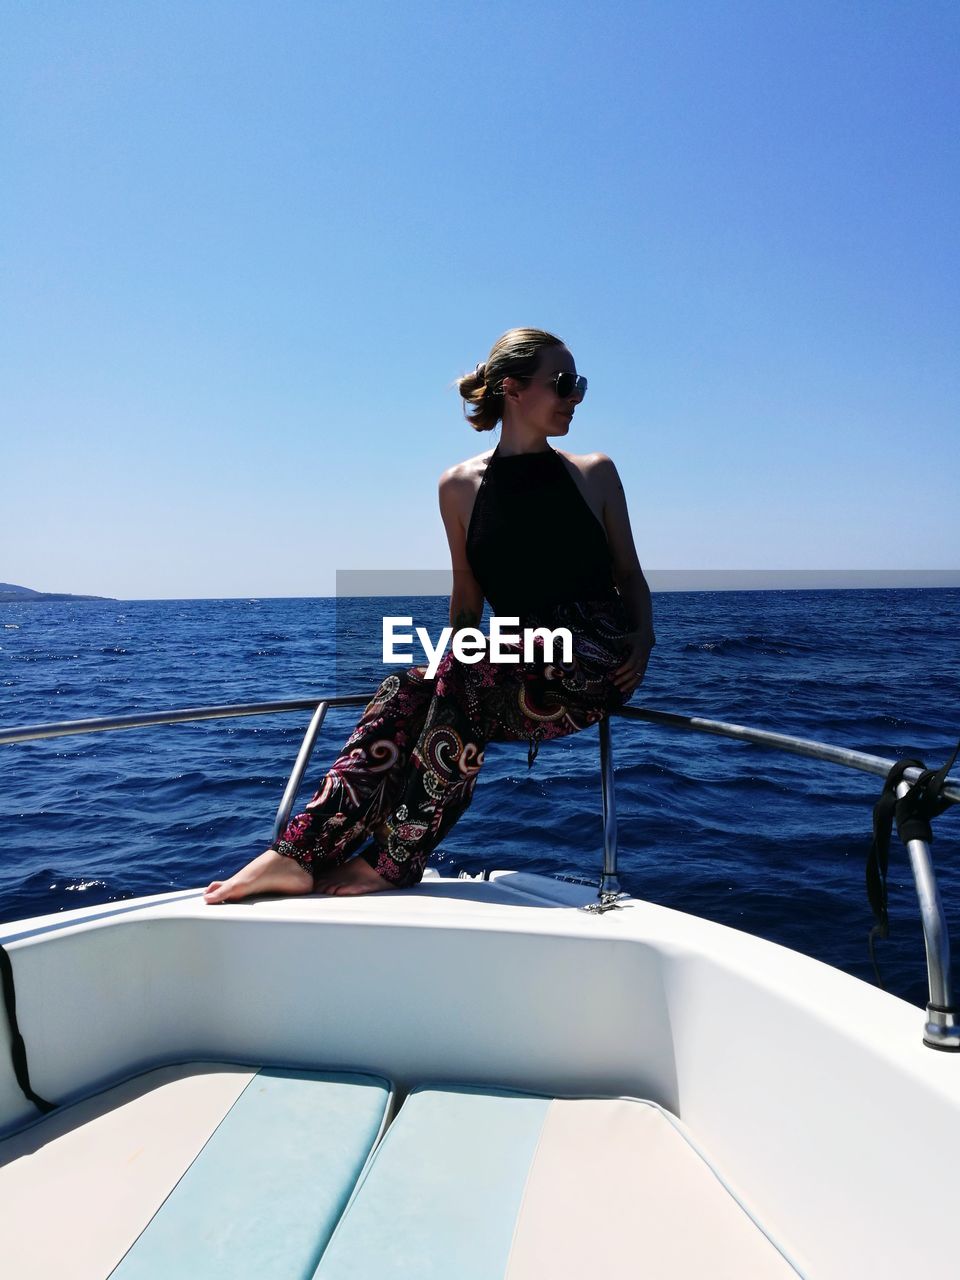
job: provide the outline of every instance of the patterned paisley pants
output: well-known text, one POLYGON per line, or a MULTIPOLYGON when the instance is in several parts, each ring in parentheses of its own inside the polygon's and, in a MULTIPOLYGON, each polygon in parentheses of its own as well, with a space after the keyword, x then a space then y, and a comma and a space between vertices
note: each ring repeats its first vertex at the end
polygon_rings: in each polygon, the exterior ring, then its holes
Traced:
POLYGON ((542 638, 536 638, 533 661, 508 664, 491 662, 485 655, 478 663, 466 664, 447 651, 431 681, 419 665, 386 676, 304 812, 292 818, 274 847, 316 876, 344 862, 372 837, 373 845, 359 853, 386 881, 399 888, 418 883, 430 854, 470 804, 487 742, 528 741, 528 768, 533 764, 540 742, 566 736, 594 724, 625 701, 610 675, 625 657, 628 622, 619 597, 555 606, 522 619, 522 626, 568 627, 573 639, 572 662, 544 662, 542 638))

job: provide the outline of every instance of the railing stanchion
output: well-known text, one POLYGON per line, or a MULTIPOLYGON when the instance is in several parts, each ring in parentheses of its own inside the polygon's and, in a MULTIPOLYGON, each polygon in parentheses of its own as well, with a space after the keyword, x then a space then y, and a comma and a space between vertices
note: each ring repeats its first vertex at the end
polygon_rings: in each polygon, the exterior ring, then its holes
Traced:
MULTIPOLYGON (((925 840, 909 839, 906 843, 916 887, 922 922, 928 974, 928 990, 927 1019, 923 1039, 928 1047, 954 1052, 960 1051, 960 1014, 953 1000, 949 933, 936 879, 929 847, 925 840)), ((912 790, 909 782, 901 781, 897 787, 897 796, 900 800, 912 790)))
POLYGON ((318 734, 327 713, 329 703, 323 700, 316 707, 302 742, 291 774, 284 791, 275 822, 272 841, 277 841, 288 823, 295 798, 311 755, 318 734))
POLYGON ((606 716, 599 722, 603 837, 604 857, 597 902, 589 905, 588 909, 600 913, 617 906, 617 900, 622 894, 618 876, 617 824, 614 771, 610 733, 610 718, 606 716))

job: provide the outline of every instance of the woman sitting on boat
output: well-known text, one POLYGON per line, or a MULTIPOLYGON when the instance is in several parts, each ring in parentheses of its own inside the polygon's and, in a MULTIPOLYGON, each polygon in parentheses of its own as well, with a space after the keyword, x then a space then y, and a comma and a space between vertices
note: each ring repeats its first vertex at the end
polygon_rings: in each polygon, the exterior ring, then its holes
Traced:
POLYGON ((578 732, 623 705, 643 678, 654 639, 650 595, 635 549, 623 490, 614 463, 604 454, 571 455, 551 447, 548 439, 565 435, 588 386, 562 340, 540 329, 518 328, 503 335, 475 371, 458 380, 467 419, 478 432, 503 424, 496 448, 451 467, 440 478, 439 499, 452 559, 451 627, 479 628, 485 598, 495 615, 519 619, 519 628, 568 628, 572 637, 572 661, 545 660, 541 638, 536 640, 533 660, 467 663, 448 650, 431 680, 422 665, 386 677, 304 812, 292 818, 278 841, 231 878, 213 882, 204 893, 207 903, 231 901, 256 893, 360 894, 419 883, 430 854, 468 806, 488 742, 527 741, 529 768, 542 742, 578 732))

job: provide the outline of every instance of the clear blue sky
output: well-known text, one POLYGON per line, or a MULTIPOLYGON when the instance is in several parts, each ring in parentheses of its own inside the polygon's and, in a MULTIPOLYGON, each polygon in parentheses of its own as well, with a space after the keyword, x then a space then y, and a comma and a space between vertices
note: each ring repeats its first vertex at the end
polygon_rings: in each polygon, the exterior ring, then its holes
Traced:
POLYGON ((442 569, 449 561, 435 493, 443 468, 494 443, 467 427, 451 380, 474 366, 507 327, 536 324, 564 336, 591 386, 564 448, 610 453, 624 478, 641 562, 646 568, 960 568, 958 126, 960 6, 951 1, 685 0, 622 4, 429 4, 37 2, 4 8, 0 233, 7 259, 2 340, 3 506, 0 579, 32 587, 128 597, 331 594, 336 568, 442 569))

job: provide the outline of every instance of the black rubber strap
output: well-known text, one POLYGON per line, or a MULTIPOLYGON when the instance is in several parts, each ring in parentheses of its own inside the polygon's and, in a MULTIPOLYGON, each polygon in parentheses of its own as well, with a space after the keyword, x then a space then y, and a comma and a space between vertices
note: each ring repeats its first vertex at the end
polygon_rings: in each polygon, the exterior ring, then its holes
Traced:
POLYGON ((944 782, 960 751, 959 743, 947 763, 936 771, 927 770, 923 762, 917 759, 906 759, 896 762, 887 775, 881 795, 873 809, 873 840, 866 863, 866 883, 868 899, 876 920, 867 940, 878 986, 883 986, 874 952, 874 941, 888 937, 887 882, 890 837, 895 819, 899 837, 904 843, 915 838, 930 843, 933 838, 931 820, 946 810, 954 801, 941 795, 944 782), (917 766, 922 772, 905 795, 898 799, 895 793, 906 769, 917 766))
POLYGON ((933 838, 931 820, 945 811, 955 801, 942 796, 943 785, 960 751, 960 741, 947 763, 936 771, 924 770, 913 784, 908 794, 898 801, 896 807, 897 832, 904 843, 914 838, 930 842, 933 838))
POLYGON ((24 1095, 42 1112, 46 1113, 55 1109, 56 1105, 47 1101, 34 1092, 30 1083, 25 1044, 17 1023, 15 985, 12 965, 6 950, 0 944, 0 980, 10 1033, 10 1047, 12 1063, 17 1081, 24 1095))
POLYGON ((906 769, 913 767, 925 768, 923 761, 916 759, 905 759, 896 763, 887 774, 881 795, 873 809, 873 841, 868 855, 866 867, 866 883, 868 899, 877 921, 870 935, 886 938, 888 926, 887 907, 887 876, 889 857, 889 845, 897 804, 896 789, 906 769))

